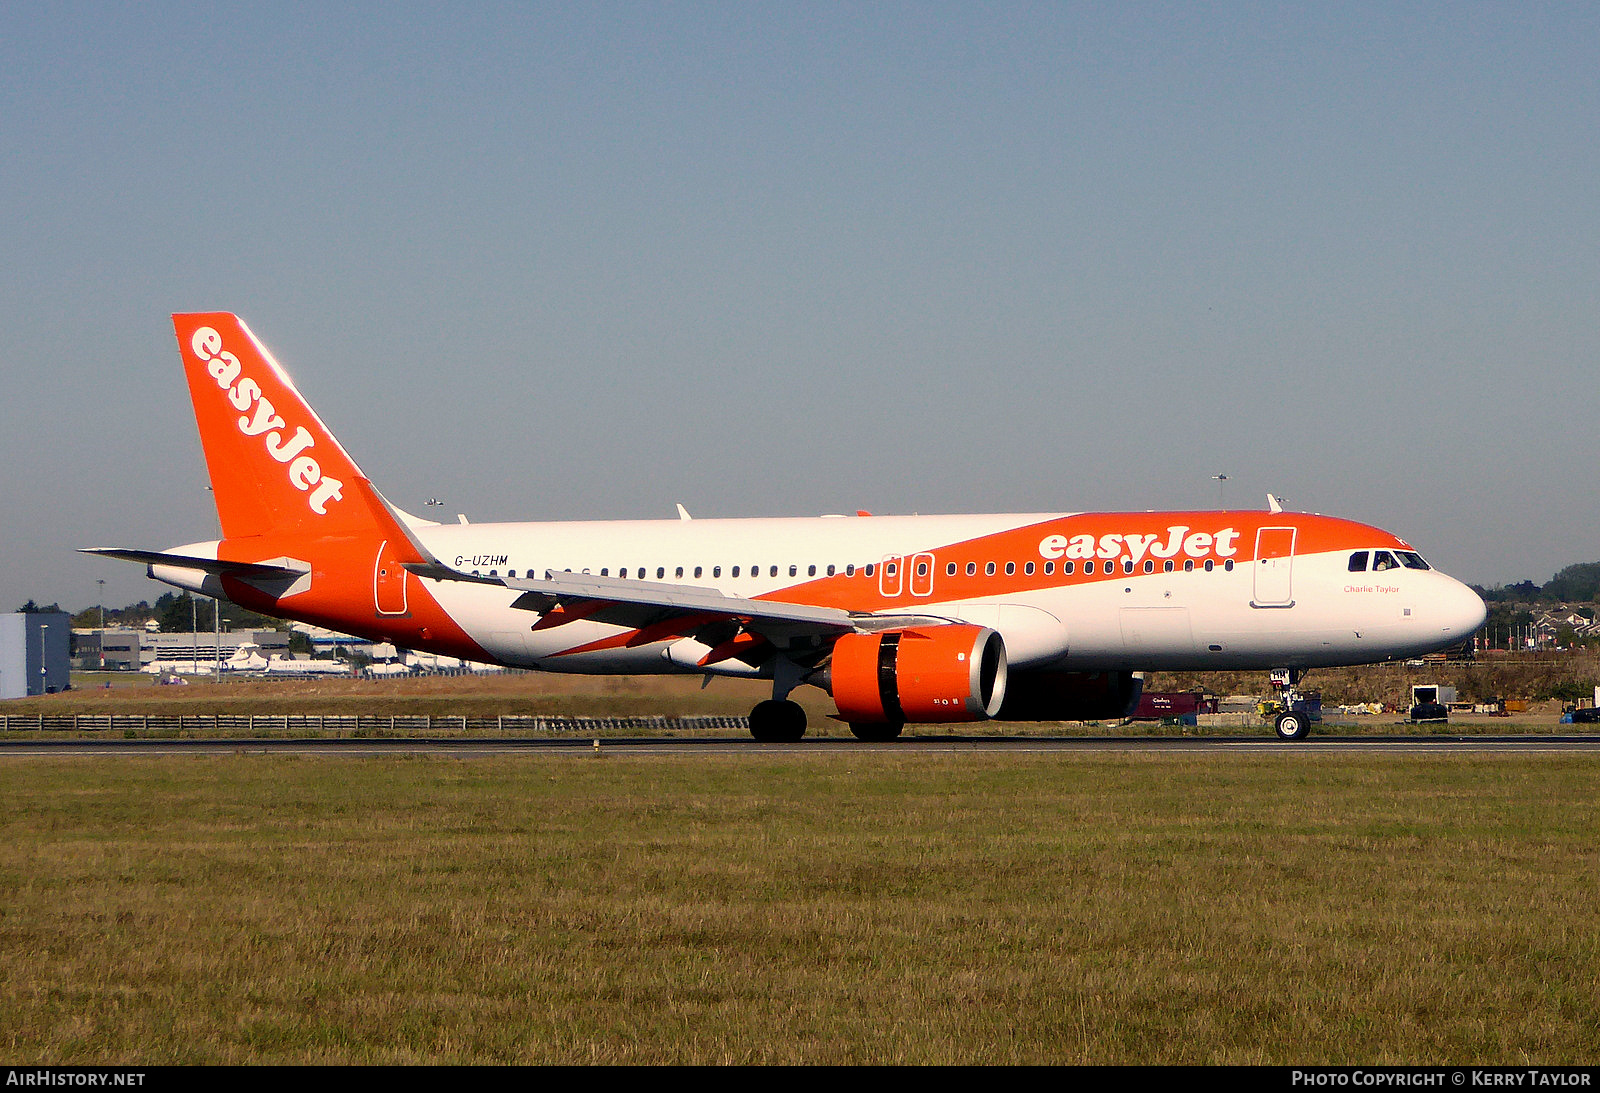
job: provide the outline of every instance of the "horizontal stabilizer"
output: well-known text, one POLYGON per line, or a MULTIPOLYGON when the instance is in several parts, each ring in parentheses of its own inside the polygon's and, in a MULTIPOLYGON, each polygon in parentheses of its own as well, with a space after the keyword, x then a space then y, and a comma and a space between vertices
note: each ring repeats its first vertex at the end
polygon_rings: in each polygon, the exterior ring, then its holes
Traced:
POLYGON ((219 576, 230 576, 247 579, 270 580, 295 579, 311 571, 307 563, 293 563, 286 565, 232 561, 181 555, 158 551, 116 548, 81 548, 79 552, 150 565, 167 565, 198 570, 219 576))

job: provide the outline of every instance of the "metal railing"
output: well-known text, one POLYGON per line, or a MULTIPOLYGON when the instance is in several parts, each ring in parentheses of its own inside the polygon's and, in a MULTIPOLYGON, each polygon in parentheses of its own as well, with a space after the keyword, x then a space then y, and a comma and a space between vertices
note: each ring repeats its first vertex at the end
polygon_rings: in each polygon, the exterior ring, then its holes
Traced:
POLYGON ((532 732, 581 733, 613 729, 661 731, 723 729, 748 730, 747 716, 627 717, 494 716, 490 717, 443 716, 287 715, 80 715, 0 716, 0 732, 128 733, 217 732, 249 734, 268 733, 306 733, 344 735, 416 734, 425 735, 510 735, 532 732))

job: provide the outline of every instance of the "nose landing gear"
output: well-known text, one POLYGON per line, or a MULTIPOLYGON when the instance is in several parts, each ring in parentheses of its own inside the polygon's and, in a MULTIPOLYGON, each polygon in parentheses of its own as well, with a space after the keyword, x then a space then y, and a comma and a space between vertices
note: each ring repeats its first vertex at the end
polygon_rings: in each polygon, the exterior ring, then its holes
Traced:
POLYGON ((1263 704, 1262 714, 1273 718, 1275 732, 1278 739, 1285 741, 1301 740, 1308 737, 1313 716, 1314 704, 1296 689, 1305 672, 1304 668, 1273 669, 1271 676, 1271 684, 1277 693, 1275 700, 1263 704))
POLYGON ((1274 725, 1276 734, 1279 739, 1287 741, 1304 739, 1309 733, 1309 721, 1304 715, 1291 711, 1285 711, 1276 717, 1274 725))

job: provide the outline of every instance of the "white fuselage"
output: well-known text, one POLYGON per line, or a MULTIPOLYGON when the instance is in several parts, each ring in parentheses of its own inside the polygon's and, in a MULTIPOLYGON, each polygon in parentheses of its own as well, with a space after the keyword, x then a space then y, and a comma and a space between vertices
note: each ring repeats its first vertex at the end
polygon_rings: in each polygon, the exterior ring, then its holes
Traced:
MULTIPOLYGON (((832 571, 829 602, 848 602, 857 589, 856 607, 881 615, 917 614, 995 627, 1005 640, 1008 660, 1016 668, 1050 666, 1074 670, 1308 667, 1371 662, 1411 656, 1468 639, 1482 619, 1482 603, 1469 588, 1436 570, 1400 568, 1381 573, 1348 571, 1349 549, 1295 555, 1289 573, 1273 577, 1289 593, 1269 607, 1257 595, 1257 572, 1246 560, 1211 558, 1212 567, 1163 569, 1122 572, 1127 556, 1117 559, 1115 572, 1087 579, 1079 572, 1043 580, 1041 559, 1031 536, 1007 551, 1015 532, 1066 518, 1055 514, 437 525, 417 528, 418 538, 447 565, 484 575, 536 575, 565 570, 712 588, 731 596, 814 602, 806 593, 832 571), (1032 587, 1003 586, 1007 562, 1021 569, 1031 561, 1036 570, 1032 587), (980 561, 976 578, 966 578, 967 559, 993 554, 996 588, 984 588, 988 557, 980 561), (928 557, 922 578, 904 561, 895 580, 883 559, 928 557), (952 579, 947 558, 962 558, 952 579)), ((561 654, 617 631, 601 623, 577 622, 544 632, 531 630, 529 612, 510 607, 518 595, 510 589, 456 582, 429 582, 429 589, 451 616, 499 662, 557 671, 639 673, 699 669, 672 654, 673 641, 570 655, 561 654)), ((733 661, 720 671, 755 675, 749 666, 733 661)))

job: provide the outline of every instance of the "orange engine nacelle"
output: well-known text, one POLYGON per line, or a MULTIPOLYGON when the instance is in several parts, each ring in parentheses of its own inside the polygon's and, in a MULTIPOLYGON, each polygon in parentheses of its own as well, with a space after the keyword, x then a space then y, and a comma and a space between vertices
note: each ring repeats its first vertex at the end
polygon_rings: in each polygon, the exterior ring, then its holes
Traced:
POLYGON ((995 716, 1004 700, 1007 666, 1003 640, 995 630, 974 625, 952 624, 867 634, 848 634, 835 642, 828 676, 831 693, 843 720, 856 723, 932 723, 978 721, 995 716))

